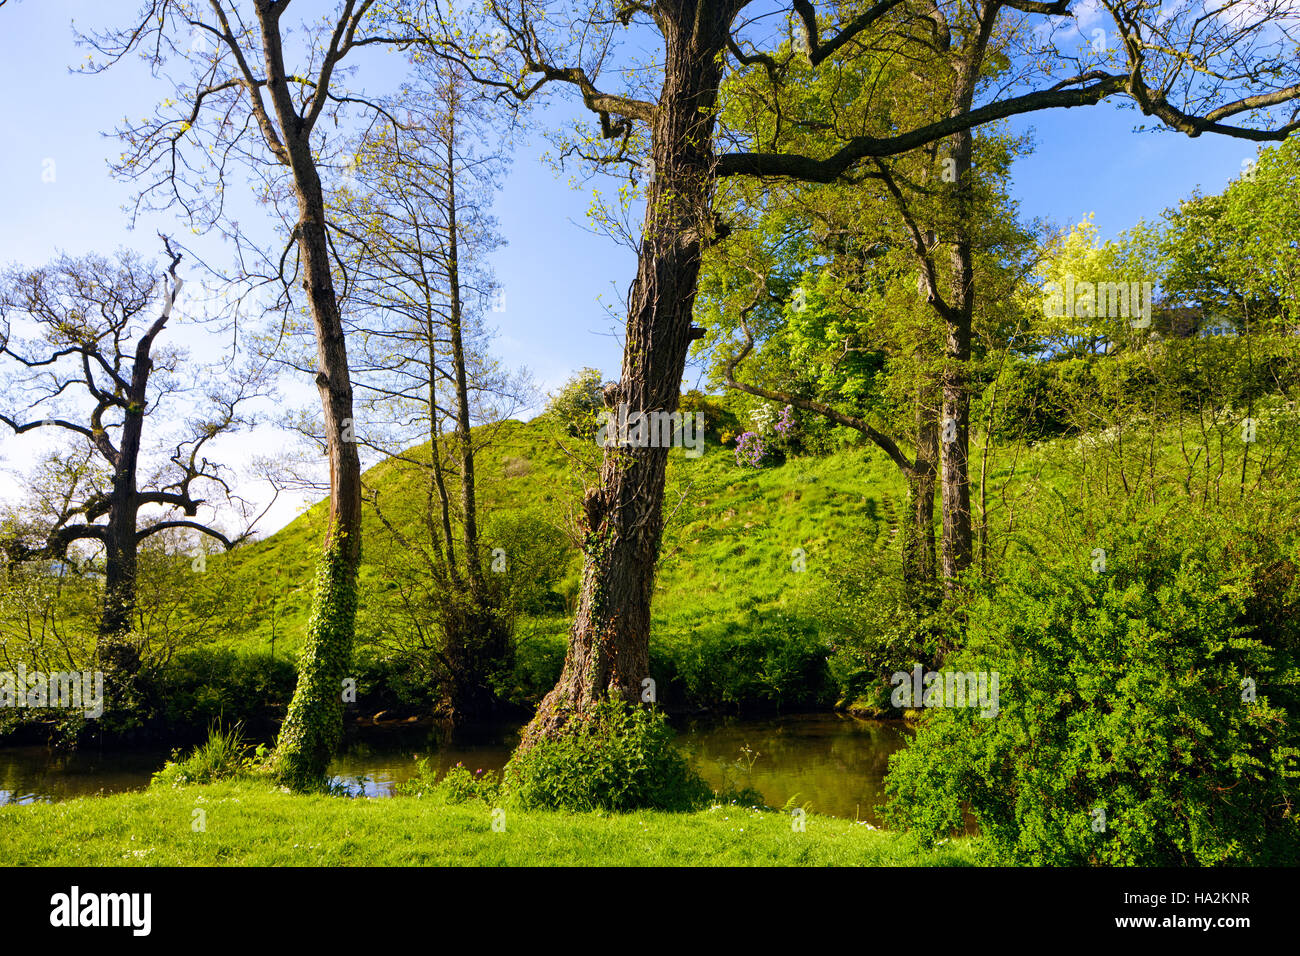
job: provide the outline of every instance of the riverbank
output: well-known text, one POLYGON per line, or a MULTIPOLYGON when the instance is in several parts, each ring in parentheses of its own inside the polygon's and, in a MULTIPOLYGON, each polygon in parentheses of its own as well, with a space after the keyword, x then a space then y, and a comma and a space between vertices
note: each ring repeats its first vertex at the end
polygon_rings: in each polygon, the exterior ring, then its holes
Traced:
POLYGON ((7 865, 116 866, 430 866, 453 865, 488 866, 696 866, 796 865, 875 866, 950 866, 975 864, 972 841, 958 838, 929 850, 920 847, 912 838, 844 820, 808 814, 804 832, 793 829, 791 814, 720 805, 697 813, 574 814, 506 809, 493 830, 493 808, 481 803, 450 805, 426 798, 402 797, 380 800, 290 794, 258 781, 242 781, 74 799, 59 803, 0 807, 0 861, 7 865))
MULTIPOLYGON (((886 799, 883 787, 889 757, 905 744, 909 734, 901 722, 861 721, 839 714, 795 714, 763 719, 688 720, 676 723, 677 741, 709 785, 719 791, 750 788, 760 792, 768 806, 799 805, 815 813, 881 825, 875 808, 886 799)), ((459 763, 472 770, 501 770, 518 744, 516 723, 481 728, 450 742, 418 731, 376 735, 346 742, 330 766, 329 777, 355 795, 384 798, 418 773, 421 759, 440 775, 459 763)), ((170 756, 166 749, 119 751, 91 747, 65 754, 40 747, 0 748, 0 804, 47 801, 142 790, 170 756)), ((248 742, 273 744, 273 738, 260 738, 248 742)))

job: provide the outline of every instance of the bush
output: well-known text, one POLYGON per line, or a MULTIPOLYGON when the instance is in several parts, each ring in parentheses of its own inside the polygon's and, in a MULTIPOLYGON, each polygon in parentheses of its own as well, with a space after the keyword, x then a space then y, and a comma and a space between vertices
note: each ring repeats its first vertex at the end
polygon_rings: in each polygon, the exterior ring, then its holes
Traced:
POLYGON ((272 731, 292 696, 296 679, 295 667, 289 660, 226 649, 200 648, 178 654, 168 665, 150 671, 145 680, 146 694, 153 699, 151 711, 159 732, 201 740, 203 730, 217 722, 237 722, 259 734, 272 731))
POLYGON ((832 654, 827 666, 842 703, 856 710, 885 714, 890 708, 890 674, 938 659, 944 646, 951 641, 952 617, 945 612, 938 582, 910 587, 904 582, 902 557, 896 544, 888 540, 884 546, 864 535, 839 547, 822 581, 816 604, 821 613, 822 631, 831 641, 832 654))
POLYGON ((431 768, 427 759, 421 759, 418 764, 418 775, 400 784, 396 789, 398 794, 421 797, 432 796, 450 804, 461 804, 477 800, 493 803, 497 799, 500 789, 500 775, 489 771, 478 770, 472 773, 462 763, 458 763, 447 771, 439 781, 436 771, 431 768))
POLYGON ((829 648, 818 633, 815 621, 779 613, 753 614, 746 620, 706 626, 661 642, 653 639, 651 651, 652 671, 659 683, 660 700, 675 700, 692 707, 706 709, 765 710, 793 707, 812 708, 834 703, 835 692, 827 666, 829 648))
POLYGON ((1081 359, 1053 362, 1024 359, 1012 359, 1003 370, 995 386, 990 386, 976 399, 971 410, 971 421, 984 421, 989 412, 988 403, 993 400, 993 413, 990 425, 993 436, 1002 441, 1037 441, 1069 433, 1073 429, 1066 410, 1061 404, 1063 369, 1090 371, 1086 361, 1081 359))
POLYGON ((572 437, 588 441, 595 437, 603 410, 603 382, 600 370, 592 368, 585 368, 572 376, 556 393, 550 395, 543 415, 572 437))
POLYGON ((426 714, 434 712, 439 702, 439 667, 435 654, 418 649, 398 651, 383 646, 363 645, 354 653, 350 675, 357 680, 356 710, 367 715, 386 710, 408 714, 426 714))
POLYGON ((516 705, 534 710, 545 695, 554 687, 561 675, 567 651, 567 632, 570 621, 566 618, 524 621, 517 639, 515 659, 509 700, 516 705))
POLYGON ((628 704, 613 697, 596 704, 588 713, 573 717, 556 738, 542 740, 510 761, 505 770, 505 788, 511 799, 525 809, 555 809, 582 812, 595 810, 624 811, 647 809, 684 812, 705 807, 713 793, 672 743, 673 734, 661 711, 628 704))
POLYGON ((504 588, 504 603, 511 612, 532 615, 564 612, 564 598, 555 590, 577 554, 564 532, 538 511, 497 511, 490 514, 482 538, 485 552, 481 558, 484 569, 491 571, 491 580, 504 588))
POLYGON ((710 396, 693 389, 682 394, 679 403, 679 411, 684 415, 704 414, 704 432, 707 439, 720 444, 724 433, 734 434, 741 431, 739 419, 727 404, 728 396, 710 396))
POLYGON ((1000 714, 984 720, 974 708, 927 710, 913 745, 890 758, 888 819, 934 839, 962 825, 964 807, 978 820, 987 857, 999 864, 1211 865, 1300 863, 1300 823, 1293 808, 1297 734, 1295 625, 1259 627, 1276 616, 1260 605, 1294 606, 1296 578, 1276 571, 1295 564, 1278 557, 1279 541, 1224 529, 1216 535, 1202 516, 1186 529, 1135 524, 1097 535, 1070 558, 1045 563, 1028 556, 1009 565, 1000 584, 986 588, 969 606, 969 645, 948 667, 999 673, 1000 714), (1087 544, 1107 550, 1105 573, 1092 570, 1087 544))
POLYGON ((244 740, 241 725, 236 724, 226 732, 215 724, 210 728, 207 742, 194 750, 188 758, 180 759, 178 749, 162 769, 152 776, 151 786, 178 786, 188 784, 205 784, 228 778, 251 775, 265 762, 267 747, 259 744, 255 751, 244 740))

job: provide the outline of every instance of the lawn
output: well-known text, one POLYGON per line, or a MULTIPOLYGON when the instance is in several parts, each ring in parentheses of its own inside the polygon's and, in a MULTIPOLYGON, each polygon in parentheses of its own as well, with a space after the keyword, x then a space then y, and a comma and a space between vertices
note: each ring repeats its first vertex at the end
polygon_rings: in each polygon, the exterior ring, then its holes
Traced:
POLYGON ((639 812, 621 814, 503 811, 503 829, 493 830, 493 808, 481 802, 453 805, 427 798, 352 799, 334 796, 290 794, 252 780, 81 798, 59 803, 0 807, 0 861, 7 865, 139 866, 327 866, 350 865, 393 866, 606 866, 762 866, 935 866, 974 865, 974 847, 969 839, 956 839, 927 850, 909 837, 836 818, 808 815, 803 832, 793 829, 791 815, 725 805, 690 814, 639 812))

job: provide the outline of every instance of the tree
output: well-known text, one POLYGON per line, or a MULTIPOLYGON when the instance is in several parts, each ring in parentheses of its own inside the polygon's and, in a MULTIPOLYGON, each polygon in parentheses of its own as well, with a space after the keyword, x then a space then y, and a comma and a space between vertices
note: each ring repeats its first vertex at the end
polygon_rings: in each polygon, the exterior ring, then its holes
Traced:
POLYGON ((86 71, 101 72, 136 50, 157 70, 177 55, 194 65, 189 76, 174 79, 174 94, 138 125, 128 121, 117 131, 127 150, 115 168, 119 174, 143 182, 136 207, 177 208, 200 231, 220 226, 237 240, 249 241, 225 211, 224 198, 232 159, 263 180, 267 201, 284 203, 288 242, 281 256, 262 255, 288 297, 291 279, 299 277, 318 345, 315 383, 320 393, 330 475, 330 513, 297 684, 274 754, 275 772, 293 787, 309 787, 320 783, 342 732, 342 683, 350 662, 356 616, 356 582, 361 552, 362 488, 360 458, 354 436, 354 404, 345 333, 335 287, 323 179, 338 168, 321 126, 322 118, 339 120, 357 110, 372 123, 397 123, 381 106, 358 92, 338 88, 343 62, 363 48, 401 43, 403 39, 375 29, 374 0, 343 0, 332 15, 292 36, 283 21, 291 0, 250 0, 251 17, 233 0, 210 0, 206 6, 184 0, 148 0, 129 27, 80 37, 93 50, 86 71), (107 65, 93 62, 96 54, 108 57, 107 65))
MULTIPOLYGON (((1270 129, 1225 122, 1243 114, 1271 122, 1270 109, 1300 96, 1300 69, 1283 38, 1274 42, 1269 19, 1286 10, 1281 1, 1208 22, 1190 2, 1168 17, 1148 2, 1109 2, 1120 49, 1066 51, 1054 43, 1057 28, 1043 18, 1070 16, 1069 0, 984 0, 972 5, 881 0, 820 14, 810 0, 795 0, 781 32, 800 35, 799 49, 775 55, 756 49, 766 16, 744 21, 749 0, 668 0, 624 3, 610 14, 604 4, 488 2, 498 41, 463 42, 438 0, 410 0, 404 7, 431 47, 478 68, 478 76, 521 104, 559 84, 574 89, 599 122, 599 131, 573 147, 602 165, 643 161, 651 174, 636 277, 630 290, 621 381, 605 397, 639 411, 676 410, 687 350, 696 336, 691 319, 702 253, 728 231, 715 217, 711 200, 720 177, 761 175, 828 183, 873 158, 886 158, 944 140, 954 176, 956 232, 948 238, 952 275, 942 415, 956 426, 955 441, 943 445, 944 536, 954 575, 970 561, 969 488, 965 470, 969 409, 965 364, 970 353, 970 240, 961 223, 968 223, 972 128, 1041 109, 1086 106, 1123 94, 1146 114, 1190 135, 1215 132, 1257 140, 1282 139, 1296 122, 1270 129), (949 64, 943 117, 876 133, 846 130, 837 143, 814 155, 788 148, 779 136, 768 142, 742 141, 719 155, 718 95, 730 62, 762 65, 774 89, 782 84, 794 56, 816 68, 835 69, 851 58, 873 58, 878 48, 900 56, 941 54, 949 64), (995 30, 1011 42, 1017 68, 1010 82, 993 79, 986 59, 995 30), (617 39, 622 29, 634 30, 632 45, 663 47, 653 68, 616 57, 617 39)), ((648 669, 650 604, 661 533, 666 448, 607 449, 600 488, 588 495, 583 588, 563 674, 524 735, 521 747, 555 731, 610 691, 635 702, 648 669)), ((887 118, 892 91, 886 83, 872 89, 876 112, 887 118)), ((796 114, 782 128, 827 119, 796 114)))
POLYGON ((261 393, 256 375, 237 376, 230 388, 207 390, 208 414, 189 421, 190 435, 173 445, 160 469, 144 472, 146 428, 186 385, 193 390, 198 375, 184 371, 181 353, 157 348, 182 282, 176 271, 181 256, 166 243, 171 261, 159 316, 150 322, 145 312, 155 303, 158 284, 152 265, 125 251, 112 260, 95 255, 77 259, 64 256, 38 269, 9 268, 0 279, 0 361, 7 371, 5 408, 0 418, 16 435, 45 429, 72 437, 75 451, 48 462, 37 487, 45 490, 32 522, 0 542, 10 562, 69 558, 70 547, 91 541, 103 553, 103 579, 96 658, 117 690, 129 689, 141 661, 132 636, 137 600, 138 549, 148 538, 173 529, 193 530, 231 549, 252 530, 230 538, 211 524, 195 520, 205 501, 202 488, 231 496, 220 467, 206 458, 205 447, 214 439, 251 423, 239 407, 261 393), (11 333, 16 324, 32 331, 19 339, 11 333))
MULTIPOLYGON (((923 616, 932 602, 936 569, 933 515, 941 436, 939 384, 945 369, 944 334, 954 317, 948 305, 949 272, 937 237, 952 234, 952 162, 933 147, 887 160, 877 160, 849 180, 828 184, 728 181, 718 203, 734 234, 707 256, 707 314, 700 321, 716 333, 718 378, 730 388, 797 407, 862 434, 897 464, 908 486, 908 519, 902 527, 904 585, 917 612, 923 616), (762 342, 763 380, 740 376, 741 365, 754 357, 755 335, 762 342), (729 340, 737 332, 744 336, 738 351, 729 340)), ((992 130, 976 139, 982 162, 971 174, 969 291, 972 310, 983 309, 986 326, 1006 325, 997 308, 1030 250, 1029 236, 1017 225, 1005 184, 1018 143, 992 130)), ((864 88, 875 78, 858 63, 829 75, 794 65, 781 101, 755 95, 766 83, 757 64, 735 73, 724 86, 723 116, 731 128, 744 127, 752 140, 768 140, 794 104, 817 104, 817 111, 847 125, 870 129, 873 117, 859 114, 864 88)), ((889 78, 900 103, 895 109, 923 119, 936 97, 924 66, 914 63, 910 71, 889 78)), ((796 141, 806 153, 824 145, 828 124, 804 124, 796 141)), ((954 540, 945 538, 945 585, 953 587, 954 540)))
POLYGON ((432 59, 418 65, 420 82, 400 96, 402 129, 380 128, 358 146, 356 185, 329 195, 330 216, 340 234, 339 249, 351 282, 342 304, 347 331, 360 345, 353 368, 357 388, 372 425, 359 440, 375 445, 397 466, 417 473, 425 494, 381 502, 377 487, 366 495, 388 534, 383 559, 395 600, 380 599, 435 656, 444 714, 455 722, 488 717, 498 706, 495 685, 510 663, 511 635, 496 574, 485 573, 475 464, 496 423, 508 418, 526 388, 521 378, 502 371, 490 357, 482 312, 495 288, 486 258, 501 242, 488 209, 504 161, 491 144, 491 116, 478 88, 450 61, 432 59), (388 423, 382 437, 371 434, 380 421, 388 423))
POLYGON ((1300 156, 1300 137, 1293 136, 1279 146, 1262 150, 1241 176, 1217 196, 1194 195, 1165 214, 1157 243, 1160 261, 1164 264, 1161 287, 1170 304, 1191 307, 1215 328, 1243 329, 1252 322, 1280 320, 1294 324, 1300 314, 1300 251, 1296 245, 1292 211, 1300 201, 1300 184, 1294 172, 1300 156))
POLYGON ((568 381, 549 398, 545 413, 559 431, 567 437, 590 441, 595 440, 603 410, 603 378, 599 369, 585 368, 570 377, 568 381))

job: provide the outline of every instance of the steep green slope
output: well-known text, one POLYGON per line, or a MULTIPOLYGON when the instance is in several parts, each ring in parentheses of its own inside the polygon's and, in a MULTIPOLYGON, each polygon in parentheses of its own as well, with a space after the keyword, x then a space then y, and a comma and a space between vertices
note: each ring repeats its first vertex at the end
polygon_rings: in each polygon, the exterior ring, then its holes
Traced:
MULTIPOLYGON (((893 573, 884 565, 862 563, 862 554, 892 547, 904 515, 904 485, 896 466, 875 447, 853 443, 825 456, 800 456, 759 468, 737 464, 733 450, 711 441, 700 459, 671 452, 665 501, 666 523, 654 604, 651 663, 662 701, 688 707, 828 705, 847 690, 824 673, 835 635, 829 625, 828 578, 837 567, 878 576, 893 573)), ((1296 465, 1294 407, 1272 401, 1265 415, 1268 442, 1243 447, 1235 418, 1205 423, 1132 419, 1125 430, 1036 442, 994 444, 986 453, 980 435, 971 446, 972 507, 978 543, 982 515, 988 514, 990 566, 1009 548, 1034 549, 1051 545, 1049 525, 1072 526, 1079 506, 1096 516, 1127 513, 1135 507, 1213 508, 1290 491, 1276 477, 1296 465), (1261 465, 1273 476, 1262 486, 1255 481, 1261 465), (1248 458, 1244 483, 1241 456, 1248 458)), ((546 420, 501 424, 481 454, 479 468, 485 547, 492 548, 492 517, 525 513, 560 527, 570 526, 582 500, 579 457, 597 460, 597 449, 560 438, 546 420)), ((217 640, 241 651, 267 652, 273 636, 280 659, 295 651, 306 619, 311 573, 323 531, 324 505, 317 505, 275 535, 229 556, 254 598, 245 622, 217 640)), ((562 568, 555 612, 518 621, 520 664, 514 697, 533 701, 552 684, 559 669, 580 577, 580 554, 572 546, 555 558, 562 568)), ((367 471, 366 480, 383 501, 421 503, 427 494, 416 471, 390 459, 367 471)), ((362 617, 357 646, 365 649, 377 624, 362 617)), ((382 582, 378 568, 365 564, 362 584, 382 582)), ((372 538, 383 531, 369 514, 365 533, 372 538)))
MULTIPOLYGON (((674 449, 670 458, 664 543, 656 589, 655 630, 682 634, 724 618, 743 620, 752 613, 799 608, 828 556, 844 541, 879 538, 898 517, 903 485, 891 463, 872 450, 850 450, 822 458, 797 458, 779 466, 757 469, 737 465, 731 450, 710 443, 702 457, 690 460, 674 449), (794 570, 797 549, 802 549, 804 572, 794 570)), ((324 530, 325 504, 318 503, 277 533, 228 557, 263 598, 250 611, 250 627, 242 633, 227 635, 222 642, 249 650, 268 650, 274 634, 277 654, 296 650, 306 618, 312 569, 324 530)), ((562 526, 581 501, 581 489, 574 465, 545 422, 505 422, 482 454, 478 465, 481 502, 485 515, 526 510, 562 526)), ((389 460, 366 471, 366 485, 378 489, 381 502, 405 496, 425 496, 413 472, 389 460)), ((576 593, 580 566, 577 549, 570 549, 563 588, 570 605, 576 593)), ((366 513, 367 540, 383 531, 373 513, 366 513)), ((568 621, 559 614, 544 629, 563 633, 568 621)), ((375 566, 363 562, 363 582, 374 578, 375 566)), ((542 622, 523 622, 526 633, 542 622)))

